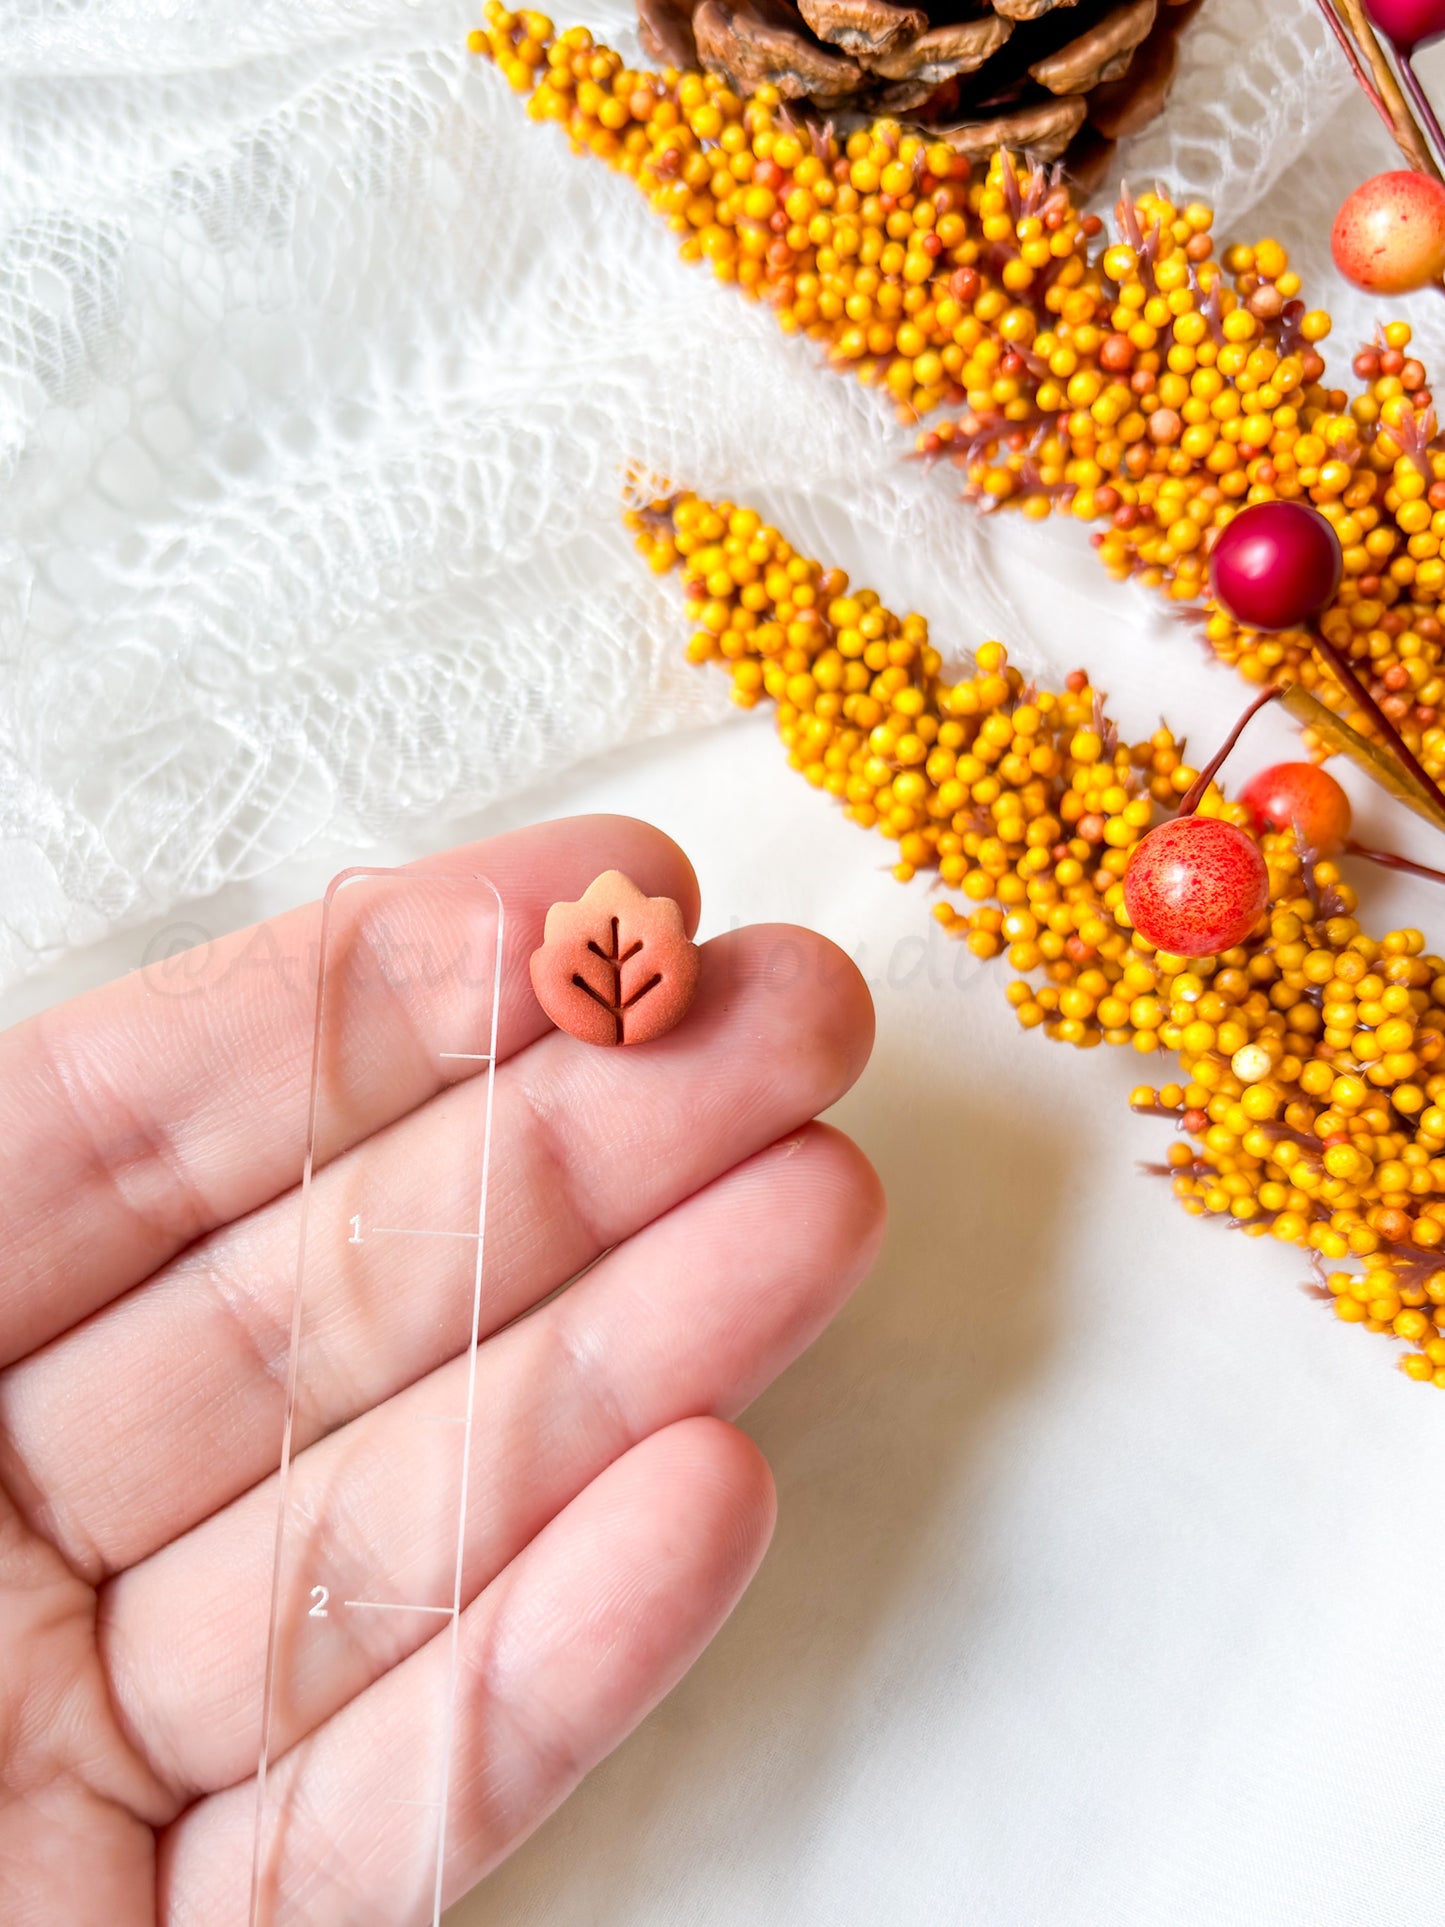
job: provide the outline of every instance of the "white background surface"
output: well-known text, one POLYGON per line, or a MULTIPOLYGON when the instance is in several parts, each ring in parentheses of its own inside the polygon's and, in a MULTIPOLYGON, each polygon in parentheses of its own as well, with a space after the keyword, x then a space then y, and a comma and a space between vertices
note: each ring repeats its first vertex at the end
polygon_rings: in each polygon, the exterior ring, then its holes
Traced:
MULTIPOLYGON (((597 807, 649 816, 686 845, 703 881, 705 933, 761 918, 811 923, 854 953, 873 984, 880 1025, 873 1065, 837 1113, 883 1173, 893 1214, 881 1264, 837 1324, 746 1419, 777 1473, 781 1516, 771 1556, 734 1619, 683 1686, 484 1889, 452 1912, 458 1927, 861 1927, 882 1917, 924 1927, 1438 1927, 1444 1865, 1441 1819, 1444 1555, 1439 1492, 1444 1401, 1394 1372, 1392 1347, 1340 1326, 1297 1288, 1307 1269, 1297 1252, 1190 1221, 1134 1160, 1162 1157, 1167 1135, 1124 1104, 1145 1068, 1132 1052, 1076 1053, 1019 1030, 1003 999, 1006 965, 979 965, 934 933, 923 883, 901 888, 885 870, 887 851, 789 773, 764 714, 725 728, 628 751, 461 829, 467 837, 507 822, 597 807)), ((1101 662, 1127 726, 1146 729, 1158 698, 1150 661, 1107 635, 1118 594, 1101 582, 1069 604, 1070 655, 1101 662)), ((294 865, 186 910, 184 921, 214 934, 317 891, 326 867, 294 865)), ((137 963, 162 930, 126 934, 11 996, 10 1013, 137 963)), ((1170 639, 1170 702, 1215 735, 1239 692, 1170 639)), ((1363 799, 1366 827, 1408 833, 1387 803, 1363 799)), ((1438 901, 1390 885, 1396 906, 1441 921, 1438 901)), ((1027 584, 1034 619, 1046 621, 1054 594, 1045 571, 1027 584)), ((450 840, 441 831, 382 851, 389 861, 450 840)))
MULTIPOLYGON (((717 713, 717 685, 677 671, 685 631, 672 592, 637 569, 614 523, 616 464, 643 451, 690 483, 734 487, 899 607, 925 610, 946 650, 982 639, 1012 604, 1006 637, 1042 675, 1089 663, 1130 734, 1167 712, 1205 752, 1241 705, 1241 687, 1093 565, 1078 530, 976 522, 909 468, 860 395, 807 369, 758 316, 678 267, 623 185, 589 174, 455 57, 470 7, 86 6, 51 12, 1 3, 10 176, 76 284, 16 281, 42 290, 74 366, 10 360, 14 307, 0 306, 0 931, 6 972, 51 958, 0 1003, 5 1018, 314 894, 346 860, 396 861, 505 823, 599 807, 646 815, 680 838, 702 877, 705 933, 763 917, 814 924, 859 958, 879 1004, 875 1061, 838 1113, 885 1177, 893 1222, 878 1270, 831 1332, 748 1416, 776 1471, 782 1510, 773 1551, 735 1619, 687 1682, 455 1920, 478 1927, 1035 1927, 1438 1927, 1445 1887, 1443 1400, 1394 1372, 1391 1346, 1340 1326, 1299 1291, 1300 1255, 1188 1220, 1134 1161, 1162 1156, 1168 1136, 1124 1104, 1145 1068, 1132 1053, 1077 1054, 1019 1031, 1003 999, 1006 965, 978 966, 936 934, 926 889, 888 876, 888 852, 787 771, 766 716, 621 751, 517 794, 522 779, 636 729, 717 713), (564 295, 551 269, 561 211, 588 231, 584 300, 564 295), (304 218, 326 244, 287 256, 304 218), (510 791, 484 818, 457 812, 510 791)), ((1389 149, 1326 58, 1313 11, 1211 0, 1195 30, 1194 134, 1147 149, 1141 179, 1176 152, 1193 187, 1232 183, 1231 233, 1277 232, 1319 278, 1338 178, 1390 164, 1389 149), (1277 176, 1269 214, 1244 209, 1277 176), (1242 75, 1229 100, 1206 75, 1242 75)), ((1367 877, 1371 917, 1407 911, 1441 947, 1445 900, 1367 877)), ((1424 835, 1370 797, 1361 833, 1422 852, 1424 835)), ((1270 717, 1252 731, 1244 769, 1287 740, 1270 717)))

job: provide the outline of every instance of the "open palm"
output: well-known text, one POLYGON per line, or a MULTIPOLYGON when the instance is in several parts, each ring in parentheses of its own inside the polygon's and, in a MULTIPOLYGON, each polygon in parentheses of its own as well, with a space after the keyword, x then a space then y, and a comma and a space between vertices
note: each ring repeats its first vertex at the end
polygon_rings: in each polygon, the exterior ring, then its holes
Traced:
MULTIPOLYGON (((281 1430, 295 1267, 318 911, 314 905, 188 958, 189 996, 144 971, 0 1036, 0 1917, 12 1927, 160 1922, 224 1927, 247 1918, 281 1430)), ((774 1514, 770 1476, 754 1446, 728 1423, 820 1330, 870 1264, 883 1209, 872 1169, 845 1137, 811 1120, 854 1081, 871 1046, 871 1005, 857 972, 822 939, 798 930, 744 928, 706 944, 698 1000, 679 1029, 634 1051, 595 1051, 547 1028, 527 979, 546 908, 615 866, 697 918, 697 886, 683 854, 647 825, 597 818, 544 826, 457 853, 496 882, 507 905, 484 1313, 466 1521, 444 1896, 454 1900, 516 1846, 682 1675, 738 1599, 764 1552, 774 1514)), ((417 1813, 392 1795, 417 1749, 432 1747, 449 1646, 433 1620, 334 1641, 290 1708, 282 1775, 289 1819, 275 1884, 278 1918, 354 1926, 430 1919, 431 1881, 419 1878, 417 1813)), ((416 1510, 415 1480, 401 1474, 355 1487, 336 1441, 404 1401, 445 1405, 468 1337, 471 1293, 432 1279, 419 1258, 376 1319, 338 1330, 329 1355, 330 1432, 299 1451, 296 1473, 326 1495, 312 1522, 333 1570, 345 1573, 416 1510)), ((404 1193, 435 1171, 463 1113, 466 1069, 417 1048, 418 1019, 377 984, 367 1098, 316 1182, 344 1199, 349 1163, 363 1152, 404 1193)))

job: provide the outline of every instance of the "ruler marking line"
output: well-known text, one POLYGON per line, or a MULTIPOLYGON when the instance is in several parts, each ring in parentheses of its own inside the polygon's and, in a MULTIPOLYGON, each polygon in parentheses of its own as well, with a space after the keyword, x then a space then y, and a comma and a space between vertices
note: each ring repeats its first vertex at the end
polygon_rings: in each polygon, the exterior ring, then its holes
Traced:
POLYGON ((454 1608, 448 1605, 416 1604, 409 1602, 379 1601, 356 1599, 346 1599, 342 1603, 349 1608, 395 1611, 411 1611, 449 1617, 453 1616, 454 1608))
POLYGON ((371 1235, 393 1235, 423 1237, 454 1238, 475 1241, 478 1236, 477 1232, 444 1230, 427 1228, 382 1227, 374 1225, 371 1229, 371 1235))

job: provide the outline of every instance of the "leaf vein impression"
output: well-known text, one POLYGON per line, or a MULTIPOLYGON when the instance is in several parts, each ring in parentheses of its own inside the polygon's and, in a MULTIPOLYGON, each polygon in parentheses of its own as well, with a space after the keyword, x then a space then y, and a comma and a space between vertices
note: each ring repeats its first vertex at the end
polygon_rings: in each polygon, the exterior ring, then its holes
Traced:
POLYGON ((573 973, 571 983, 613 1016, 616 1029, 616 1042, 620 1044, 624 1037, 623 1013, 632 1008, 663 981, 663 973, 656 972, 626 998, 622 991, 622 966, 645 949, 644 939, 634 940, 625 950, 621 949, 619 919, 610 918, 610 946, 606 949, 590 938, 586 948, 608 966, 612 976, 611 995, 604 995, 579 971, 573 973))

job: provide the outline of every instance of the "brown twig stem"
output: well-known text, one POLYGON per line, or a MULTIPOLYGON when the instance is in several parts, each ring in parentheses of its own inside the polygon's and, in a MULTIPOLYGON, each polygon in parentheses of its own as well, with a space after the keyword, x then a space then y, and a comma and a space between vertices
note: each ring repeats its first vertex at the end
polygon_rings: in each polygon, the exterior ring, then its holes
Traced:
POLYGON ((1392 49, 1407 94, 1432 148, 1436 160, 1445 166, 1445 138, 1432 105, 1416 73, 1409 52, 1392 42, 1392 49))
POLYGON ((1384 867, 1406 873, 1445 885, 1445 873, 1398 854, 1364 845, 1353 839, 1347 839, 1344 848, 1347 854, 1363 858, 1384 867))
POLYGON ((1405 159, 1413 169, 1439 179, 1441 172, 1429 144, 1415 119, 1364 10, 1363 0, 1331 0, 1337 13, 1342 17, 1355 43, 1364 55, 1373 75, 1376 89, 1387 110, 1393 136, 1405 159))
POLYGON ((1372 105, 1393 139, 1396 133, 1395 125, 1383 100, 1368 72, 1357 48, 1341 21, 1331 0, 1316 0, 1319 9, 1341 48, 1360 88, 1372 105))
POLYGON ((1259 710, 1282 695, 1283 689, 1277 686, 1264 691, 1252 701, 1240 717, 1221 747, 1197 777, 1180 802, 1177 814, 1181 817, 1187 817, 1196 811, 1208 788, 1249 722, 1259 710))

